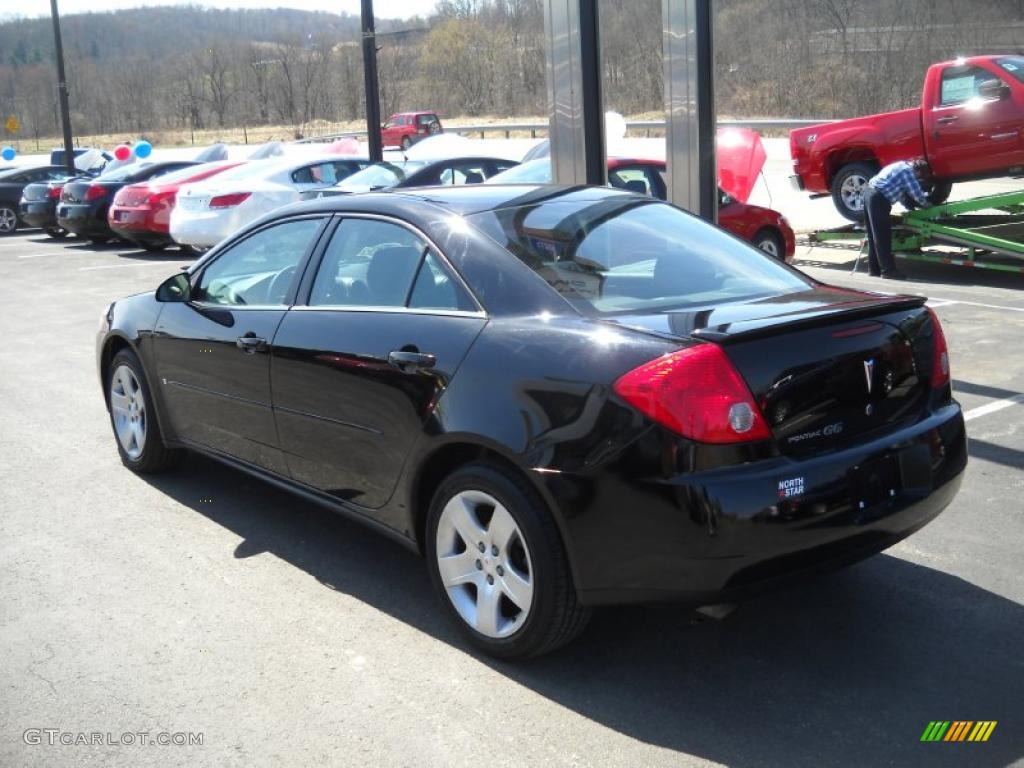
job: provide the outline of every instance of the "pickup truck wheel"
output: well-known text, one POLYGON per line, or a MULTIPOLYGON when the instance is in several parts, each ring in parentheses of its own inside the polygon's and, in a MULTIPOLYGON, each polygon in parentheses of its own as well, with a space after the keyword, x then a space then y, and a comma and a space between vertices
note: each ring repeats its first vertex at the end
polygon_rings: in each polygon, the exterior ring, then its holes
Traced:
POLYGON ((878 172, 878 166, 871 162, 854 162, 843 166, 836 174, 832 182, 832 197, 837 211, 846 219, 857 222, 864 220, 863 197, 863 192, 868 180, 878 172))
POLYGON ((404 150, 408 150, 412 144, 411 140, 409 136, 403 136, 401 142, 401 148, 404 150))
POLYGON ((953 183, 940 181, 933 183, 928 193, 928 198, 931 205, 939 205, 947 201, 951 193, 953 183))

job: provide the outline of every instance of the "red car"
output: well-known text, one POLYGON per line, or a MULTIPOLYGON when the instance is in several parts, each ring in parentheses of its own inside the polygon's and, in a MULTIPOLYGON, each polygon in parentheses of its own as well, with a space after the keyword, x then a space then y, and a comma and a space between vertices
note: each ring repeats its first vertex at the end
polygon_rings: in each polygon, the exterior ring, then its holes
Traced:
POLYGON ((173 243, 169 230, 170 217, 180 186, 209 178, 240 164, 236 161, 219 161, 186 168, 158 178, 151 182, 131 185, 122 188, 115 196, 108 213, 109 226, 118 237, 136 244, 148 251, 162 250, 173 243))
POLYGON ((425 137, 443 132, 443 127, 436 113, 432 111, 417 111, 394 114, 382 125, 382 146, 399 146, 403 149, 408 149, 415 142, 425 137))
POLYGON ((855 222, 863 217, 862 190, 868 179, 882 167, 894 161, 925 156, 936 179, 931 192, 932 203, 939 204, 949 196, 952 182, 1024 174, 1024 55, 990 55, 972 57, 934 64, 928 69, 924 82, 921 106, 793 130, 790 134, 790 146, 795 174, 790 177, 795 187, 819 195, 831 194, 838 212, 855 222))

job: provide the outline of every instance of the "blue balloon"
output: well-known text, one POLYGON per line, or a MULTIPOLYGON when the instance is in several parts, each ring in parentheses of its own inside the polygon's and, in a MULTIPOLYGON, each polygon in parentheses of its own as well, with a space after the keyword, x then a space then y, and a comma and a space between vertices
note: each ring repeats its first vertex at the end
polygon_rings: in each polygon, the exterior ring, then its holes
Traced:
POLYGON ((8 146, 3 148, 1 155, 4 161, 12 161, 16 156, 16 150, 12 147, 8 146))
POLYGON ((143 159, 147 158, 152 153, 152 145, 143 139, 135 144, 133 149, 134 153, 138 158, 143 159))

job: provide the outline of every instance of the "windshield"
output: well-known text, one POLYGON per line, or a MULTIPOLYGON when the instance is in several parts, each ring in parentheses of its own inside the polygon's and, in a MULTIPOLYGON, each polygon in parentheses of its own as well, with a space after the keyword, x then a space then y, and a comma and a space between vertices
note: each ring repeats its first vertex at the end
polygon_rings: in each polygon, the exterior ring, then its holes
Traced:
POLYGON ((514 183, 535 183, 539 184, 550 183, 552 178, 550 160, 546 158, 539 158, 518 165, 489 178, 485 183, 499 184, 514 183))
POLYGON ((1024 83, 1024 57, 1004 57, 996 60, 998 65, 1018 81, 1024 83))
POLYGON ((371 165, 366 168, 351 175, 337 186, 342 189, 352 187, 358 188, 369 187, 374 189, 391 187, 405 180, 407 176, 425 166, 427 162, 421 161, 406 161, 399 163, 392 163, 384 161, 371 165))
POLYGON ((700 307, 788 294, 805 290, 812 283, 757 249, 670 205, 643 198, 618 195, 571 202, 554 201, 475 214, 468 219, 533 270, 578 310, 587 314, 653 312, 700 307))

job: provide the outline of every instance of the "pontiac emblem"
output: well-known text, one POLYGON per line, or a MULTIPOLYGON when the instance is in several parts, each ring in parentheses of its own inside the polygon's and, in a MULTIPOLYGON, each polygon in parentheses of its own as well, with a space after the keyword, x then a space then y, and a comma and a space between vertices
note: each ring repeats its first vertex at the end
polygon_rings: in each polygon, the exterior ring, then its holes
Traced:
POLYGON ((873 371, 875 362, 873 358, 863 361, 867 392, 870 396, 872 392, 873 384, 873 371))

